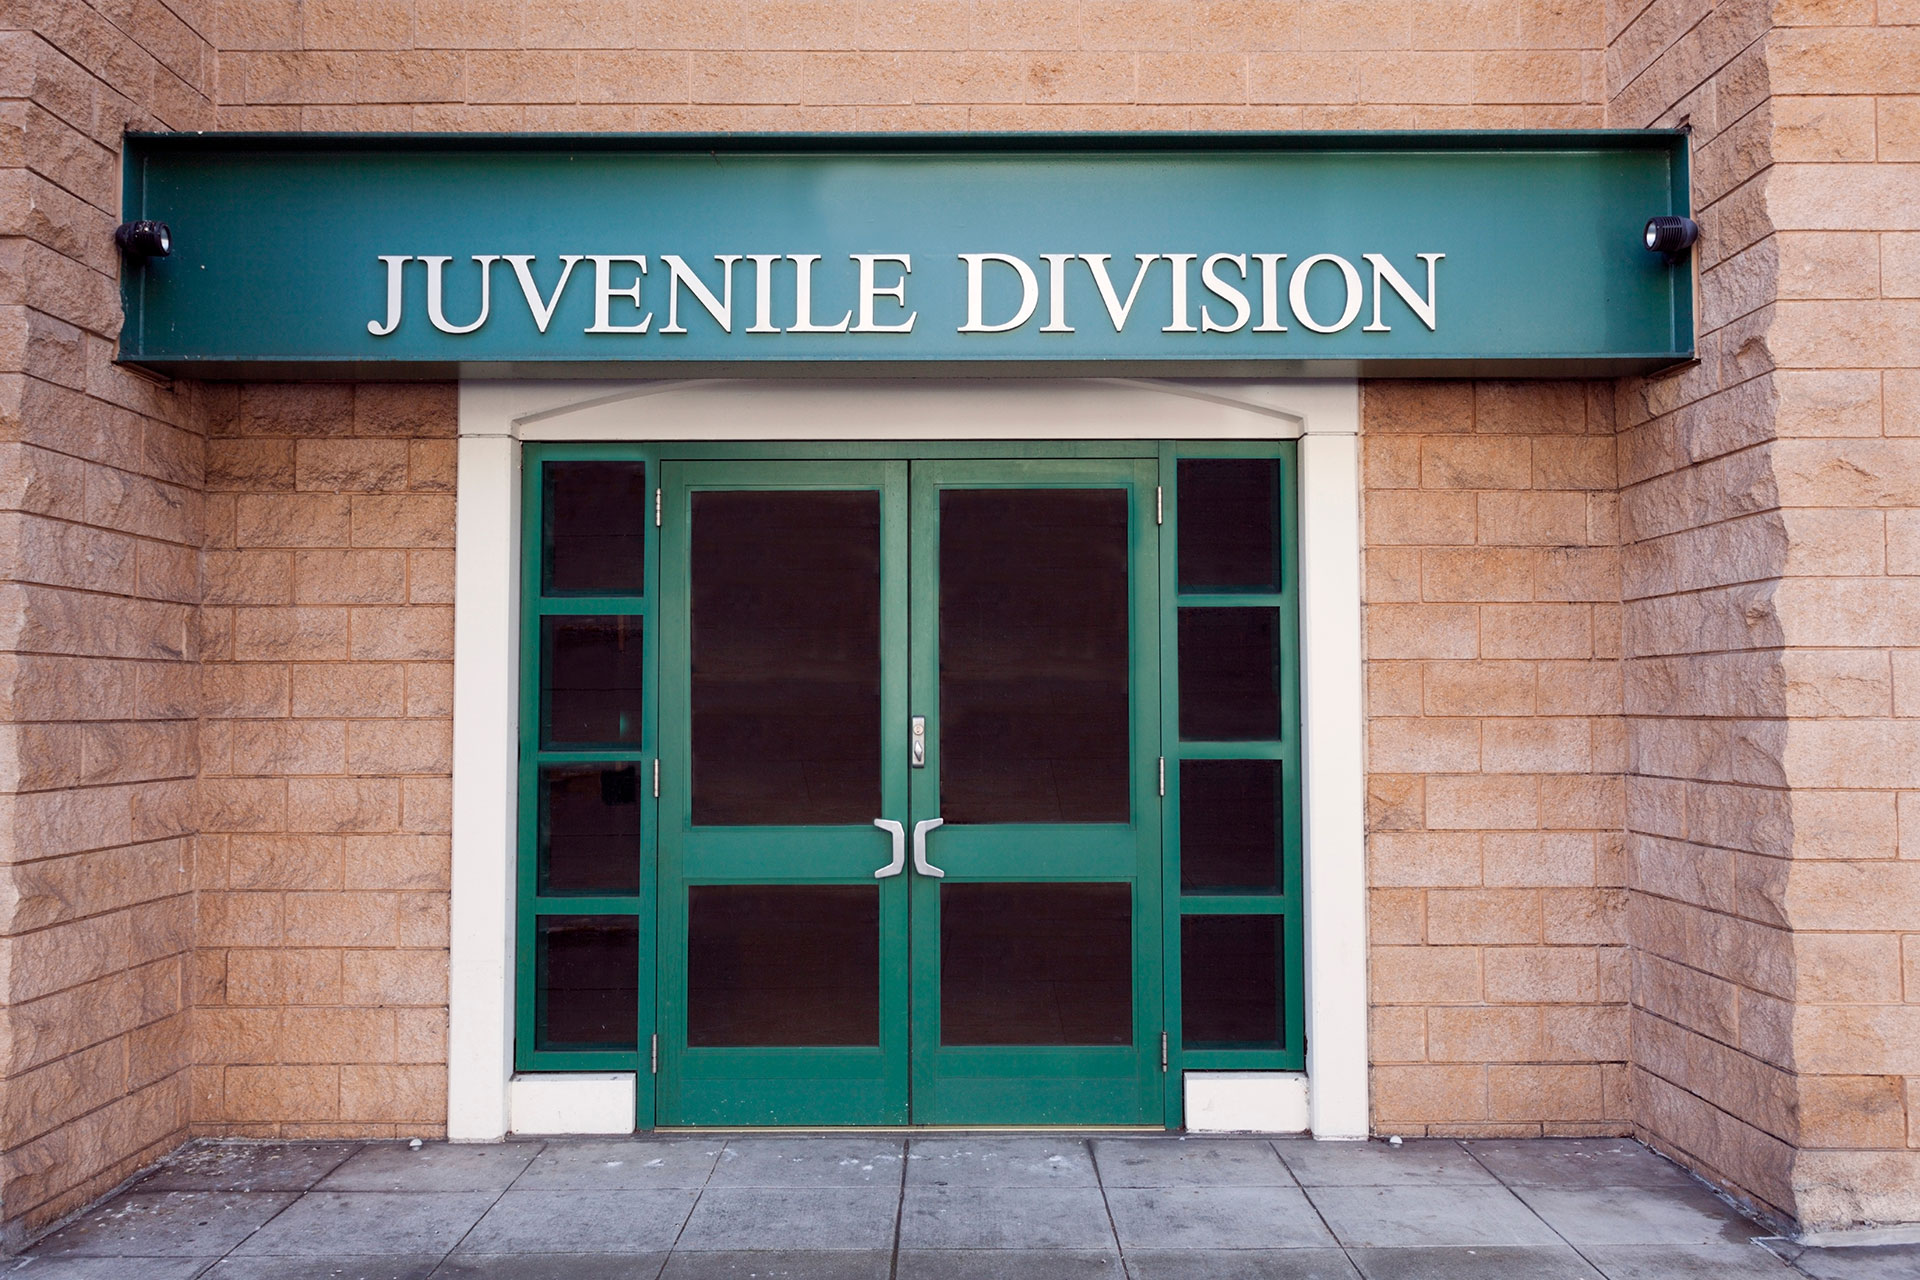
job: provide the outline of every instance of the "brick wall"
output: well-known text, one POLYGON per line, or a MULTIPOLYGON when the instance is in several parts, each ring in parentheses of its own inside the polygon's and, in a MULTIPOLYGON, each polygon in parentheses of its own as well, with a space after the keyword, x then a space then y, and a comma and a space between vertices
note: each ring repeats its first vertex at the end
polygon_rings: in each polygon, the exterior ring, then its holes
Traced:
POLYGON ((1631 755, 1628 816, 1634 880, 1636 1121, 1649 1138, 1767 1207, 1812 1227, 1920 1217, 1920 1137, 1909 1120, 1909 1078, 1920 1066, 1920 988, 1904 969, 1920 891, 1912 785, 1920 767, 1913 647, 1920 642, 1913 583, 1920 480, 1916 378, 1920 283, 1913 271, 1920 189, 1913 90, 1920 80, 1919 9, 1854 3, 1711 4, 1656 3, 1616 20, 1608 51, 1615 125, 1689 122, 1696 131, 1696 197, 1703 225, 1701 365, 1672 377, 1628 386, 1619 400, 1631 755))
POLYGON ((1916 516, 1920 206, 1919 10, 1907 0, 953 0, 174 0, 171 6, 44 0, 0 16, 0 545, 0 694, 0 1218, 18 1231, 86 1200, 184 1133, 433 1133, 443 1107, 451 392, 430 386, 163 388, 112 368, 118 144, 123 127, 322 129, 1051 129, 1693 126, 1704 242, 1702 364, 1659 380, 1580 384, 1373 384, 1364 389, 1376 1123, 1385 1131, 1638 1132, 1781 1213, 1819 1222, 1920 1215, 1906 1080, 1920 1079, 1919 946, 1900 931, 1913 914, 1920 751, 1916 516))
POLYGON ((21 1229, 84 1204, 185 1136, 189 1050, 186 971, 192 931, 191 892, 202 446, 194 389, 158 386, 110 365, 119 314, 112 232, 119 203, 118 147, 123 129, 210 128, 215 56, 191 22, 160 6, 64 4, 25 22, 25 6, 7 6, 0 15, 0 1225, 1 1250, 21 1229))
POLYGON ((1629 125, 1688 123, 1695 131, 1695 206, 1702 228, 1699 365, 1662 378, 1624 383, 1619 399, 1629 764, 1627 822, 1633 896, 1635 1120, 1643 1136, 1767 1206, 1791 1215, 1791 1145, 1795 1132, 1790 1034, 1794 980, 1791 935, 1768 890, 1794 838, 1781 787, 1786 685, 1773 595, 1788 559, 1769 447, 1778 393, 1763 337, 1778 266, 1760 178, 1768 164, 1767 12, 1759 6, 1658 3, 1624 17, 1609 46, 1612 120, 1629 125))
POLYGON ((1622 1133, 1630 1128, 1622 796, 1621 631, 1612 386, 1605 383, 1368 382, 1362 397, 1374 1124, 1380 1132, 1514 1135, 1622 1133))
POLYGON ((220 0, 220 127, 254 129, 729 130, 1171 129, 1553 127, 1601 125, 1604 112, 1601 9, 1589 0, 781 0, 424 0, 350 3, 290 0, 220 0))
POLYGON ((1773 108, 1765 203, 1774 234, 1779 299, 1765 319, 1777 404, 1771 468, 1788 555, 1774 604, 1784 648, 1782 703, 1790 719, 1779 756, 1792 859, 1770 866, 1759 901, 1790 925, 1796 989, 1790 1048, 1799 1088, 1793 1189, 1795 1216, 1813 1224, 1920 1218, 1920 998, 1920 839, 1920 791, 1920 752, 1920 537, 1920 233, 1920 7, 1883 0, 1876 8, 1855 2, 1789 6, 1765 45, 1773 108))
POLYGON ((434 1134, 444 1132, 455 428, 454 396, 448 386, 289 384, 220 388, 210 397, 202 657, 202 795, 195 975, 196 1035, 192 1122, 195 1133, 288 1137, 434 1134))

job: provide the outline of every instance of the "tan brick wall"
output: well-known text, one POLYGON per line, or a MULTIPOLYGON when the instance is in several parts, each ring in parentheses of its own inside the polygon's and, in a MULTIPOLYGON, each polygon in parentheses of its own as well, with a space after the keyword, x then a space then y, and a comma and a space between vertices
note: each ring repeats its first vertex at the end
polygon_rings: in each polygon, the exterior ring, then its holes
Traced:
POLYGON ((304 0, 220 0, 215 39, 220 47, 220 127, 288 129, 731 130, 1186 129, 1529 127, 1597 126, 1604 121, 1602 11, 1594 0, 684 0, 304 0))
POLYGON ((1700 261, 1700 364, 1665 377, 1624 383, 1618 399, 1629 754, 1627 819, 1634 954, 1634 1118, 1643 1136, 1772 1209, 1792 1215, 1791 1146, 1795 1136, 1792 1059, 1785 1041, 1795 992, 1790 935, 1765 886, 1793 843, 1780 774, 1785 682, 1773 593, 1788 557, 1768 448, 1777 400, 1763 338, 1778 265, 1762 192, 1769 151, 1765 5, 1661 2, 1617 16, 1608 54, 1612 120, 1620 125, 1689 124, 1695 132, 1695 206, 1704 233, 1700 261))
POLYGON ((195 977, 196 1033, 192 1123, 195 1133, 259 1136, 406 1135, 444 1132, 448 911, 455 409, 449 386, 290 384, 217 388, 210 397, 202 659, 202 794, 195 977))
POLYGON ((1811 1224, 1920 1218, 1920 866, 1920 689, 1920 363, 1920 71, 1920 8, 1885 0, 1876 6, 1837 3, 1784 5, 1766 47, 1773 112, 1765 204, 1774 235, 1779 300, 1764 320, 1777 406, 1771 464, 1787 563, 1773 603, 1785 652, 1779 701, 1789 719, 1777 766, 1788 792, 1780 816, 1792 834, 1791 861, 1742 878, 1756 913, 1778 913, 1791 928, 1796 1000, 1788 1046, 1799 1079, 1793 1211, 1811 1224))
POLYGON ((1634 885, 1636 1121, 1648 1137, 1771 1209, 1813 1227, 1920 1217, 1920 1161, 1908 1100, 1920 1056, 1919 983, 1905 975, 1916 898, 1914 781, 1920 774, 1913 649, 1920 641, 1912 582, 1920 465, 1915 397, 1919 290, 1904 264, 1920 191, 1911 119, 1920 74, 1920 10, 1855 0, 1783 0, 1770 6, 1660 2, 1615 19, 1609 50, 1613 124, 1690 123, 1696 131, 1696 197, 1704 229, 1702 364, 1675 376, 1627 386, 1619 399, 1631 755, 1628 816, 1634 885))
POLYGON ((0 8, 0 1206, 0 1249, 22 1228, 80 1206, 180 1140, 187 1130, 189 1045, 187 971, 191 943, 198 574, 202 445, 195 389, 158 386, 110 365, 119 314, 112 232, 119 203, 118 147, 123 129, 209 127, 214 54, 188 18, 160 6, 59 4, 0 8))
POLYGON ((1377 381, 1363 388, 1363 437, 1373 1089, 1375 1129, 1390 1133, 1514 1135, 1621 1133, 1629 1131, 1626 913, 1622 823, 1621 627, 1612 384, 1377 381))
POLYGON ((443 1120, 452 396, 446 387, 161 388, 112 368, 118 144, 122 127, 325 129, 1163 129, 1693 125, 1703 245, 1701 365, 1661 379, 1605 384, 1370 384, 1365 390, 1371 903, 1377 1126, 1395 1132, 1638 1132, 1781 1213, 1821 1222, 1920 1214, 1920 1125, 1908 1120, 1908 1079, 1920 1081, 1920 947, 1906 872, 1920 845, 1920 688, 1917 518, 1920 295, 1920 9, 1895 0, 599 0, 41 0, 0 16, 0 594, 0 833, 0 1217, 18 1230, 79 1204, 184 1133, 432 1133, 443 1120))

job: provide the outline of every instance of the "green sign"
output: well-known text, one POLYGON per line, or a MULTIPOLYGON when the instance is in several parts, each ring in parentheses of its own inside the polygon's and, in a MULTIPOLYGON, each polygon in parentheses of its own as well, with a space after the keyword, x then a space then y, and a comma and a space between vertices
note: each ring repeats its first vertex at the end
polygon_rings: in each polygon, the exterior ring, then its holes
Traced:
POLYGON ((1124 370, 1196 375, 1516 373, 1587 374, 1650 369, 1692 357, 1692 268, 1643 247, 1647 218, 1689 212, 1684 136, 1664 131, 1507 134, 785 137, 475 137, 138 135, 128 140, 125 218, 166 222, 173 252, 126 267, 121 359, 170 372, 250 376, 539 375, 545 373, 692 373, 832 365, 874 372, 1091 373, 1124 370))

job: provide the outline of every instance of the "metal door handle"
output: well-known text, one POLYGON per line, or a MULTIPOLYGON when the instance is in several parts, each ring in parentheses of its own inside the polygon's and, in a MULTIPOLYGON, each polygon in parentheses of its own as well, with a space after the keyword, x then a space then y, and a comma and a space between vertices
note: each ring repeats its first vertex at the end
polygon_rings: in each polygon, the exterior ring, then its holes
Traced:
POLYGON ((875 819, 872 824, 891 835, 892 843, 892 857, 890 863, 876 870, 873 874, 876 879, 887 878, 899 874, 904 870, 906 862, 906 837, 903 824, 899 821, 884 819, 875 819))
POLYGON ((915 825, 913 835, 915 869, 920 874, 936 878, 944 877, 944 870, 930 864, 927 859, 926 846, 927 834, 933 829, 944 825, 944 819, 936 818, 922 821, 915 825))

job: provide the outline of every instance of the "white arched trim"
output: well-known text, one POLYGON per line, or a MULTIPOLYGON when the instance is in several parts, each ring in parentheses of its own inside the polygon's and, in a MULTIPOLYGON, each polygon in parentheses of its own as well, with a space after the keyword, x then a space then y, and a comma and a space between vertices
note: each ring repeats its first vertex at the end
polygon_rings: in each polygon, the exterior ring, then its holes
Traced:
POLYGON ((517 1131, 620 1131, 632 1125, 632 1078, 512 1080, 514 838, 520 442, 646 440, 1300 439, 1307 1038, 1307 1073, 1188 1073, 1188 1126, 1212 1129, 1309 1128, 1317 1138, 1364 1138, 1369 1123, 1361 671, 1358 385, 1354 381, 1168 381, 1124 378, 1048 380, 808 380, 710 379, 676 381, 470 381, 460 384, 456 556, 454 811, 449 1009, 448 1134, 454 1140, 485 1141, 517 1131))

